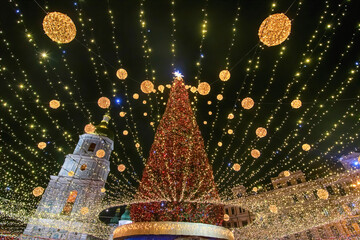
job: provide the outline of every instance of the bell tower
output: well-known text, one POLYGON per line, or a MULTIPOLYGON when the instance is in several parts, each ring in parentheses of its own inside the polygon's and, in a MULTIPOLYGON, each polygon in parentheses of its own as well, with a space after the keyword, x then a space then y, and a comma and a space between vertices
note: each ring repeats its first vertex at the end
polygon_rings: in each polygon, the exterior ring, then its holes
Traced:
POLYGON ((109 159, 114 146, 114 134, 108 127, 110 116, 105 114, 100 124, 95 127, 95 132, 82 134, 73 153, 66 156, 63 166, 57 176, 50 176, 50 181, 45 191, 34 215, 30 220, 24 232, 23 239, 36 239, 40 238, 81 240, 90 239, 94 239, 94 237, 83 233, 77 233, 76 229, 82 229, 83 221, 88 223, 92 216, 92 212, 101 201, 105 191, 105 185, 110 169, 110 164, 109 159))

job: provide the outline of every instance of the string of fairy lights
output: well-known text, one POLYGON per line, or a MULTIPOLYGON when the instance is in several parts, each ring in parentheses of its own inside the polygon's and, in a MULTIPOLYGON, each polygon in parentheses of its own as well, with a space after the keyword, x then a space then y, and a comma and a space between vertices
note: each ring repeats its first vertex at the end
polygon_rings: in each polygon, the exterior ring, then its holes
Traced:
MULTIPOLYGON (((95 105, 99 97, 105 97, 107 107, 100 107, 111 111, 112 119, 111 124, 115 135, 116 147, 111 158, 112 169, 106 182, 106 201, 113 206, 131 202, 134 193, 141 178, 140 166, 146 163, 142 142, 145 138, 138 127, 144 123, 155 132, 165 106, 170 85, 158 85, 152 55, 157 49, 152 49, 149 35, 151 27, 146 19, 148 2, 141 0, 139 4, 139 28, 144 66, 138 66, 144 70, 144 78, 140 80, 134 79, 129 71, 123 80, 117 74, 118 69, 127 69, 123 62, 123 47, 120 39, 117 11, 109 0, 106 6, 108 24, 111 30, 109 37, 117 60, 113 63, 108 60, 101 44, 95 20, 90 17, 87 3, 74 1, 74 16, 72 11, 65 23, 71 34, 62 36, 46 30, 46 24, 58 21, 61 15, 51 15, 50 3, 40 4, 43 11, 45 33, 50 39, 63 43, 54 45, 58 52, 41 50, 40 37, 31 31, 26 19, 27 12, 20 1, 8 1, 17 17, 16 25, 21 31, 28 48, 36 58, 34 65, 38 71, 45 89, 51 93, 51 98, 33 82, 36 77, 28 68, 22 56, 14 52, 15 46, 9 39, 5 26, 0 25, 0 43, 5 53, 0 59, 0 75, 6 88, 13 98, 1 97, 0 136, 2 158, 0 184, 3 192, 15 200, 34 203, 40 199, 32 197, 32 190, 39 186, 45 188, 50 175, 56 175, 62 164, 59 155, 64 156, 76 146, 77 135, 82 134, 83 128, 79 128, 78 117, 73 116, 74 112, 80 113, 83 125, 98 122, 90 105, 95 105), (72 66, 72 57, 66 44, 72 42, 78 45, 88 57, 87 62, 97 94, 91 101, 86 96, 76 67, 72 66), (113 103, 120 93, 125 103, 118 107, 113 103), (67 123, 56 118, 60 111, 67 123), (138 91, 134 92, 133 84, 137 85, 138 91), (147 110, 139 114, 139 108, 147 110), (60 62, 53 61, 56 56, 60 62), (15 124, 21 131, 14 129, 15 124), (25 113, 28 117, 23 119, 25 113)), ((187 85, 187 89, 191 92, 193 110, 197 116, 205 114, 201 128, 209 132, 206 147, 210 162, 217 167, 212 170, 223 198, 227 198, 232 187, 245 183, 249 190, 255 187, 270 188, 269 178, 276 176, 284 170, 295 171, 300 169, 312 176, 320 175, 325 178, 334 174, 333 163, 339 154, 353 147, 359 136, 355 131, 359 124, 357 119, 359 94, 346 101, 346 92, 353 87, 358 76, 359 64, 352 66, 339 85, 333 85, 340 77, 343 68, 349 69, 347 62, 357 47, 359 25, 354 29, 351 40, 345 43, 342 52, 320 88, 313 93, 311 100, 307 100, 312 83, 326 63, 343 21, 347 16, 351 2, 333 3, 326 1, 318 23, 313 26, 314 33, 310 36, 291 79, 285 81, 283 96, 274 101, 269 100, 284 65, 293 47, 288 39, 290 32, 277 44, 278 39, 261 38, 265 30, 259 30, 261 43, 257 43, 241 60, 233 50, 241 37, 239 24, 241 5, 237 6, 231 27, 231 35, 223 69, 219 72, 220 84, 218 89, 213 88, 214 84, 203 83, 202 72, 205 68, 203 59, 206 55, 204 46, 212 16, 208 13, 209 2, 205 0, 201 11, 202 17, 199 48, 199 58, 195 60, 195 86, 187 85), (267 81, 263 83, 263 94, 259 97, 254 97, 268 46, 279 45, 267 81), (344 103, 344 110, 329 122, 332 111, 340 103, 344 103), (239 81, 234 96, 227 96, 227 89, 232 88, 235 81, 239 81), (233 104, 231 111, 224 112, 223 108, 229 101, 233 104), (233 72, 242 72, 242 79, 233 79, 233 72), (199 98, 209 99, 204 107, 199 104, 199 98), (248 121, 244 130, 244 121, 248 121), (281 134, 285 137, 279 141, 281 134)), ((177 70, 176 64, 181 54, 176 49, 178 44, 177 23, 182 20, 176 13, 178 5, 174 0, 169 1, 171 33, 170 51, 172 72, 177 70)), ((296 24, 306 2, 296 1, 297 7, 290 8, 283 14, 274 15, 266 21, 289 21, 287 26, 296 24)), ((277 12, 279 4, 275 2, 270 5, 270 13, 277 12)))

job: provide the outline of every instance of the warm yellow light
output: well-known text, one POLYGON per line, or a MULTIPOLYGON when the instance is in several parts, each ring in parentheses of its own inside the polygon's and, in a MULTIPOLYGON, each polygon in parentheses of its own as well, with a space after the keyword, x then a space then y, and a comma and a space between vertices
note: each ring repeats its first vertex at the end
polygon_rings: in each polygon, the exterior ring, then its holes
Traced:
POLYGON ((152 91, 153 93, 154 87, 154 86, 152 82, 148 80, 144 80, 141 84, 140 87, 142 92, 143 92, 147 94, 151 93, 152 91))
POLYGON ((206 82, 202 82, 200 83, 199 83, 198 87, 197 91, 198 89, 199 94, 204 95, 210 94, 209 93, 211 89, 210 85, 206 82))
POLYGON ((98 99, 98 106, 101 108, 105 109, 109 108, 110 104, 110 102, 109 98, 105 97, 102 97, 98 99))
POLYGON ((32 192, 35 197, 41 196, 44 192, 44 188, 40 187, 36 187, 33 191, 34 192, 32 192))
POLYGON ((76 35, 76 29, 75 25, 71 19, 65 14, 58 12, 51 12, 46 15, 43 21, 43 28, 45 32, 46 35, 52 40, 58 43, 68 43, 72 41, 75 37, 76 35))
POLYGON ((97 150, 96 155, 98 158, 103 158, 104 157, 106 152, 102 149, 98 149, 100 150, 97 150))
POLYGON ((49 106, 54 109, 56 109, 60 107, 60 101, 56 100, 52 100, 49 102, 49 106))
POLYGON ((38 148, 41 149, 42 149, 46 148, 47 144, 44 142, 39 142, 38 144, 38 148))
POLYGON ((288 37, 291 31, 291 21, 286 15, 282 13, 277 13, 279 14, 273 14, 268 17, 264 20, 260 26, 258 33, 259 38, 261 42, 268 46, 273 46, 278 45, 285 41, 288 37))
POLYGON ((241 168, 240 164, 236 163, 233 165, 233 170, 235 171, 239 171, 241 168))
POLYGON ((247 109, 251 109, 254 105, 254 102, 252 98, 248 97, 246 98, 244 98, 241 103, 241 104, 243 108, 249 110, 247 109))
POLYGON ((267 134, 267 130, 264 128, 262 127, 260 127, 256 129, 256 135, 261 138, 265 137, 267 134))
POLYGON ((227 70, 223 70, 219 73, 219 77, 221 81, 227 81, 230 79, 230 75, 231 76, 229 71, 227 70))
POLYGON ((121 80, 125 80, 126 79, 128 75, 126 70, 122 68, 121 68, 117 70, 116 74, 117 78, 121 80))
POLYGON ((261 154, 259 150, 255 149, 254 148, 251 152, 251 156, 256 159, 260 157, 261 154))
POLYGON ((118 171, 120 172, 124 172, 126 168, 124 164, 120 164, 119 166, 118 164, 118 171))
POLYGON ((90 134, 95 132, 95 128, 96 129, 94 125, 91 124, 87 124, 84 129, 85 133, 86 133, 90 134))

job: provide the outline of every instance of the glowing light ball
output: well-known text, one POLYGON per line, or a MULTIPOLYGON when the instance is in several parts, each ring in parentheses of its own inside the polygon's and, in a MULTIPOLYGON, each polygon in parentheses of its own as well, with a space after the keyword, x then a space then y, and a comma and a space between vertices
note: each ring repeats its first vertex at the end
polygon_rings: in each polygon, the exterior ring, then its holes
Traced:
POLYGON ((227 81, 230 79, 230 75, 231 76, 229 71, 227 70, 223 70, 219 73, 219 77, 221 81, 227 81))
POLYGON ((228 129, 228 134, 231 134, 229 135, 233 134, 233 130, 232 129, 228 129))
POLYGON ((105 155, 105 151, 103 149, 99 149, 98 151, 97 149, 96 156, 99 158, 103 158, 105 155))
POLYGON ((233 165, 233 170, 238 171, 242 168, 241 167, 240 164, 236 163, 233 165))
POLYGON ((227 118, 229 119, 233 119, 234 118, 234 114, 232 113, 230 113, 227 118))
POLYGON ((146 111, 145 113, 144 111, 143 116, 147 116, 148 115, 146 111))
POLYGON ((60 101, 56 100, 51 100, 49 103, 50 108, 55 109, 59 108, 60 106, 60 101))
POLYGON ((228 214, 224 214, 224 221, 226 221, 226 222, 230 220, 230 218, 228 214))
POLYGON ((302 148, 304 151, 309 151, 311 148, 312 147, 308 144, 304 144, 303 143, 302 148))
POLYGON ((273 14, 268 17, 264 20, 260 26, 258 33, 259 38, 261 42, 268 46, 275 46, 280 44, 286 40, 290 34, 291 30, 291 21, 285 14, 281 13, 276 13, 278 14, 273 14))
POLYGON ((40 187, 35 187, 37 188, 33 189, 33 192, 32 192, 35 197, 41 196, 44 192, 44 188, 40 187))
POLYGON ((121 80, 125 80, 127 78, 128 74, 126 70, 122 68, 121 68, 117 70, 116 74, 117 78, 121 80))
POLYGON ((203 121, 203 124, 206 125, 207 123, 207 121, 203 121))
POLYGON ((317 194, 320 199, 324 199, 324 200, 328 199, 329 195, 328 191, 327 191, 324 189, 318 189, 317 192, 317 194))
POLYGON ((147 94, 151 93, 154 90, 154 86, 152 82, 148 80, 144 80, 141 84, 140 87, 142 92, 143 92, 147 94))
POLYGON ((190 89, 191 92, 194 93, 197 91, 197 88, 194 86, 193 85, 190 89))
POLYGON ((210 94, 209 93, 211 89, 210 85, 206 82, 201 82, 198 86, 198 90, 199 94, 204 95, 210 94))
POLYGON ((138 99, 139 98, 139 94, 135 93, 134 95, 133 93, 133 99, 138 99))
POLYGON ((124 130, 123 133, 123 135, 126 135, 124 136, 128 135, 128 131, 126 130, 124 130))
POLYGON ((109 108, 110 104, 110 102, 109 98, 105 97, 102 97, 98 99, 98 106, 101 108, 105 109, 109 108))
POLYGON ((101 188, 101 193, 105 193, 106 189, 105 188, 101 188))
POLYGON ((120 117, 124 117, 126 114, 126 112, 123 112, 123 111, 119 113, 120 117))
POLYGON ((274 213, 278 213, 278 209, 276 205, 270 205, 269 208, 270 212, 274 213))
POLYGON ((90 123, 91 124, 87 124, 84 129, 85 133, 86 133, 90 134, 95 132, 96 129, 95 126, 90 123))
POLYGON ((256 129, 256 135, 261 138, 265 137, 267 134, 267 130, 264 128, 262 127, 260 127, 256 129))
POLYGON ((290 176, 290 172, 289 171, 285 171, 283 172, 285 177, 286 177, 290 176))
POLYGON ((136 148, 139 148, 140 146, 139 142, 138 144, 137 142, 135 145, 136 148))
POLYGON ((208 115, 212 115, 212 111, 210 111, 209 110, 208 115))
POLYGON ((222 94, 218 94, 217 96, 217 100, 221 101, 222 99, 223 101, 223 95, 222 94))
POLYGON ((81 208, 80 212, 82 215, 86 215, 89 211, 88 207, 84 207, 82 208, 81 208))
POLYGON ((259 150, 255 149, 254 148, 251 152, 251 156, 256 159, 260 157, 261 154, 259 150))
POLYGON ((39 149, 43 149, 46 148, 47 144, 44 142, 39 142, 37 146, 38 146, 39 149))
POLYGON ((297 109, 301 107, 302 105, 302 104, 301 100, 296 99, 298 100, 293 100, 291 103, 291 107, 295 109, 297 109))
POLYGON ((159 85, 158 88, 158 89, 162 94, 165 88, 163 85, 159 85))
POLYGON ((67 175, 71 177, 74 176, 74 171, 70 171, 67 173, 69 174, 67 175))
POLYGON ((124 172, 126 168, 124 164, 120 164, 119 166, 118 164, 118 171, 120 172, 124 172))
POLYGON ((220 147, 224 144, 222 142, 218 142, 218 146, 220 147))
POLYGON ((210 101, 208 101, 207 104, 210 105, 213 103, 210 101))
POLYGON ((252 98, 248 97, 246 98, 244 98, 241 103, 241 104, 243 108, 249 110, 247 109, 251 109, 254 105, 254 102, 252 98))
POLYGON ((255 192, 259 191, 258 190, 258 188, 257 187, 253 187, 252 191, 255 192))
POLYGON ((171 87, 171 85, 170 84, 166 84, 166 87, 170 89, 171 87))
POLYGON ((45 32, 46 35, 52 40, 58 43, 68 43, 72 41, 75 37, 76 35, 76 27, 70 17, 69 17, 65 14, 58 12, 52 12, 47 14, 43 20, 43 28, 45 32))

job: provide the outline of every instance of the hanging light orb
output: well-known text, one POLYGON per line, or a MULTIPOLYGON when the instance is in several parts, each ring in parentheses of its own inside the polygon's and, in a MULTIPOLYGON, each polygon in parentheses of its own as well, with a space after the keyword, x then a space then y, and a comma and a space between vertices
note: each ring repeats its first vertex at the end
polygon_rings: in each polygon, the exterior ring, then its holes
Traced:
POLYGON ((98 151, 97 149, 96 156, 99 158, 103 158, 105 155, 105 151, 103 149, 99 149, 98 151))
POLYGON ((76 27, 70 17, 69 17, 65 14, 58 12, 51 12, 47 14, 43 20, 43 28, 45 32, 46 35, 52 40, 58 43, 68 43, 72 41, 75 37, 76 35, 76 27))
POLYGON ((123 111, 119 113, 120 117, 124 117, 126 114, 126 112, 123 112, 123 111))
POLYGON ((210 101, 208 101, 207 104, 210 105, 213 103, 210 101))
POLYGON ((145 113, 144 111, 143 116, 147 116, 148 115, 146 111, 145 113))
POLYGON ((90 123, 91 124, 87 124, 84 129, 85 133, 86 133, 90 134, 95 132, 96 129, 94 125, 90 123))
POLYGON ((142 92, 143 92, 147 94, 151 93, 154 90, 154 86, 152 82, 148 80, 144 80, 141 84, 140 87, 142 92))
POLYGON ((233 130, 232 129, 228 129, 228 133, 229 135, 233 134, 233 130))
POLYGON ((260 127, 256 129, 256 135, 261 138, 265 137, 267 134, 267 130, 264 128, 262 127, 260 127))
POLYGON ((261 42, 268 46, 275 46, 280 44, 286 40, 290 34, 291 30, 291 21, 285 14, 281 13, 276 13, 278 14, 273 14, 268 17, 264 20, 260 26, 258 33, 259 38, 261 42))
POLYGON ((98 99, 98 106, 101 108, 105 109, 109 108, 110 104, 110 102, 109 98, 105 97, 102 97, 98 99))
POLYGON ((106 191, 106 189, 105 188, 101 188, 101 193, 105 193, 106 191))
POLYGON ((166 84, 166 87, 170 89, 171 88, 171 84, 166 84))
POLYGON ((137 142, 135 145, 136 148, 139 148, 140 146, 139 142, 138 144, 137 142))
POLYGON ((44 192, 44 188, 40 187, 35 187, 37 188, 33 189, 33 192, 32 192, 35 197, 41 196, 44 192))
POLYGON ((317 194, 320 199, 324 199, 324 200, 328 199, 329 195, 328 191, 327 191, 324 189, 318 189, 317 192, 317 194))
POLYGON ((60 101, 56 100, 51 100, 49 103, 50 108, 55 109, 59 108, 60 106, 60 101))
POLYGON ((44 142, 39 142, 37 146, 38 146, 39 149, 43 149, 46 148, 47 144, 44 142))
POLYGON ((207 121, 203 121, 203 124, 206 125, 207 125, 207 121))
POLYGON ((88 207, 84 207, 82 208, 81 208, 80 212, 82 215, 86 215, 89 211, 88 207))
POLYGON ((269 208, 270 212, 274 213, 278 213, 278 209, 276 205, 270 205, 269 208))
POLYGON ((255 149, 254 148, 251 152, 251 156, 256 159, 260 157, 261 154, 259 150, 255 149))
POLYGON ((240 164, 236 163, 233 165, 233 170, 235 171, 239 171, 241 168, 240 164))
POLYGON ((257 192, 258 190, 258 188, 257 187, 253 187, 252 190, 253 192, 257 192))
POLYGON ((133 99, 135 99, 135 100, 139 98, 139 94, 135 93, 134 95, 133 93, 133 99))
POLYGON ((209 93, 211 89, 210 85, 206 82, 201 82, 198 86, 198 90, 199 94, 204 95, 210 94, 209 93))
POLYGON ((233 119, 234 117, 234 115, 235 114, 231 113, 227 115, 229 116, 226 118, 230 119, 233 119))
POLYGON ((212 115, 212 111, 210 111, 209 110, 208 115, 212 115))
POLYGON ((289 177, 290 176, 290 172, 288 171, 284 171, 283 173, 285 177, 289 177))
POLYGON ((303 143, 302 148, 304 151, 309 151, 311 148, 312 147, 308 144, 304 144, 303 143))
POLYGON ((158 89, 162 94, 165 88, 163 85, 159 85, 158 88, 158 89))
POLYGON ((123 135, 126 135, 124 136, 128 135, 128 131, 126 130, 124 130, 123 133, 123 135))
POLYGON ((227 81, 230 79, 230 75, 231 76, 229 71, 227 70, 223 70, 219 73, 219 77, 221 81, 227 81))
POLYGON ((120 164, 119 166, 118 164, 118 171, 120 172, 124 172, 126 168, 124 164, 120 164))
POLYGON ((121 68, 117 70, 116 74, 117 78, 121 80, 125 80, 127 78, 128 74, 126 70, 122 68, 121 68))
POLYGON ((226 222, 230 220, 230 218, 228 214, 224 214, 224 221, 226 221, 226 222))
POLYGON ((218 94, 217 96, 217 100, 221 101, 222 99, 223 101, 223 95, 222 94, 218 94))
POLYGON ((254 102, 252 98, 248 97, 246 98, 244 98, 241 103, 241 104, 243 108, 249 110, 247 109, 251 109, 254 105, 254 102))
POLYGON ((295 99, 297 100, 293 100, 291 103, 291 107, 295 109, 297 109, 301 107, 302 105, 302 104, 301 100, 295 99))
POLYGON ((71 177, 74 176, 74 171, 70 171, 67 173, 69 174, 67 175, 71 177))
POLYGON ((224 144, 222 142, 218 142, 218 146, 220 147, 224 144))
POLYGON ((193 85, 190 89, 191 92, 194 93, 197 91, 197 88, 194 86, 193 85))

